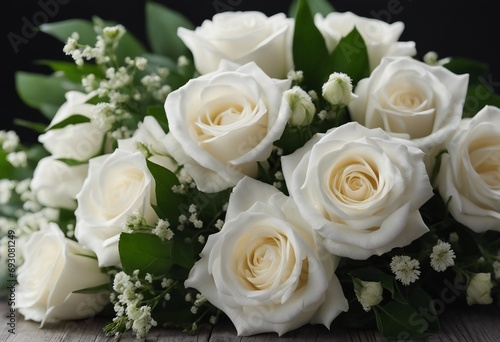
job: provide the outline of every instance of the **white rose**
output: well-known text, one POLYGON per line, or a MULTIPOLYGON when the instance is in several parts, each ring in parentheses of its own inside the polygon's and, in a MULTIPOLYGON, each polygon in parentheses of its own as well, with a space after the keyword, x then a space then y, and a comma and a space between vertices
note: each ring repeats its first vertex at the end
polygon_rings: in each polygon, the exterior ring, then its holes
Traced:
POLYGON ((492 304, 493 300, 491 296, 491 289, 493 288, 493 284, 491 280, 491 273, 478 273, 473 276, 470 280, 467 287, 466 292, 466 297, 468 305, 479 304, 483 305, 487 305, 492 304))
POLYGON ((277 81, 270 78, 252 62, 241 67, 224 62, 217 72, 193 79, 167 97, 165 105, 170 130, 166 147, 177 162, 184 165, 187 171, 195 181, 199 190, 206 192, 216 192, 233 186, 246 175, 256 178, 258 170, 258 162, 264 161, 271 155, 273 142, 280 138, 291 113, 290 108, 283 95, 284 90, 289 88, 290 81, 277 81))
MULTIPOLYGON (((93 122, 85 122, 87 123, 71 124, 59 129, 53 129, 39 136, 39 142, 43 144, 44 148, 57 158, 65 158, 83 161, 87 160, 95 156, 100 152, 103 142, 104 134, 93 122)), ((65 120, 74 115, 80 115, 91 119, 95 105, 85 103, 93 96, 75 91, 70 91, 65 94, 66 101, 59 109, 52 120, 50 126, 52 126, 65 120)))
POLYGON ((177 165, 169 154, 166 148, 166 134, 156 119, 152 116, 146 116, 138 125, 138 127, 131 138, 118 140, 118 148, 132 152, 139 151, 148 156, 149 160, 173 172, 175 171, 178 166, 177 165))
POLYGON ((122 224, 130 215, 137 211, 145 217, 147 223, 152 224, 157 218, 152 206, 155 201, 155 182, 146 164, 146 160, 142 153, 138 152, 133 153, 125 150, 116 149, 112 154, 90 159, 88 174, 81 191, 76 195, 78 206, 75 212, 76 217, 75 236, 79 243, 93 251, 97 256, 100 267, 119 266, 120 262, 118 248, 119 235, 123 231, 122 224))
POLYGON ((460 121, 468 83, 468 75, 457 75, 441 66, 431 66, 411 58, 405 57, 383 58, 381 63, 372 73, 370 77, 359 81, 354 93, 359 97, 351 102, 348 106, 352 119, 369 128, 379 127, 389 133, 399 137, 411 140, 426 153, 426 162, 428 170, 432 169, 434 158, 440 147, 455 130, 460 121))
POLYGON ((292 49, 293 19, 289 19, 282 13, 269 17, 262 13, 253 11, 247 12, 227 12, 216 14, 211 21, 206 19, 201 26, 192 31, 184 28, 178 28, 178 36, 192 52, 196 68, 202 75, 217 70, 221 60, 228 60, 241 65, 254 62, 271 77, 278 78, 286 78, 287 72, 293 68, 292 49))
POLYGON ((38 202, 46 206, 54 208, 76 209, 76 194, 80 191, 87 174, 88 165, 86 164, 71 166, 63 162, 58 160, 53 156, 48 156, 40 160, 36 167, 31 181, 30 186, 38 202))
POLYGON ((404 29, 404 25, 401 21, 390 24, 376 19, 360 17, 350 12, 341 13, 337 12, 331 12, 325 17, 317 12, 314 18, 315 24, 325 39, 327 47, 330 52, 334 50, 342 38, 346 36, 356 27, 364 41, 366 46, 369 59, 370 70, 376 69, 383 57, 390 56, 414 56, 416 53, 415 42, 397 42, 404 29))
POLYGON ((92 317, 102 310, 109 300, 109 292, 105 291, 90 294, 74 293, 76 291, 98 286, 108 283, 110 278, 100 270, 93 254, 74 241, 66 238, 57 225, 52 223, 31 235, 24 248, 25 262, 18 268, 17 309, 26 319, 41 322, 42 326, 46 323, 55 323, 62 320, 72 320, 92 317))
POLYGON ((440 171, 438 177, 438 189, 445 202, 451 196, 448 208, 453 217, 458 221, 478 233, 488 230, 500 231, 500 109, 496 107, 486 106, 471 119, 463 119, 457 131, 447 145, 447 153, 442 155, 440 171))
POLYGON ((301 213, 324 238, 327 249, 333 254, 356 259, 365 259, 373 255, 380 255, 396 247, 405 246, 428 231, 419 212, 419 208, 434 195, 423 162, 423 153, 410 142, 390 136, 380 129, 368 129, 355 122, 352 122, 331 130, 325 134, 317 134, 303 147, 292 154, 281 158, 286 184, 301 213))
POLYGON ((300 215, 294 202, 273 187, 249 178, 243 178, 235 188, 230 198, 225 224, 219 233, 210 235, 198 261, 191 270, 184 286, 196 288, 210 302, 227 314, 234 324, 239 336, 243 336, 275 331, 280 335, 309 323, 323 324, 329 327, 333 319, 342 311, 347 311, 348 305, 338 279, 334 273, 339 258, 331 256, 316 243, 314 232, 306 221, 300 215))

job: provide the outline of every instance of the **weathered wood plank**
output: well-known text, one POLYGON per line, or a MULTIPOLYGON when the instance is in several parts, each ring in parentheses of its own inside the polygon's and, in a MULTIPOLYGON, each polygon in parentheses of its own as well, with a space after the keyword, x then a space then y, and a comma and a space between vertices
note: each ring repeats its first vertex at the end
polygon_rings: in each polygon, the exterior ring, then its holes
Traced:
MULTIPOLYGON (((357 330, 334 328, 330 331, 322 326, 314 326, 308 325, 279 337, 274 332, 247 337, 237 337, 235 328, 228 319, 222 319, 220 323, 212 329, 202 329, 198 335, 193 336, 187 335, 178 330, 157 328, 152 330, 147 341, 198 342, 228 342, 232 341, 251 342, 266 342, 277 341, 281 342, 302 341, 306 342, 339 341, 350 341, 354 342, 369 341, 377 342, 386 340, 375 330, 357 330)), ((37 341, 56 342, 62 341, 75 342, 108 342, 117 341, 113 338, 105 336, 101 329, 107 322, 106 318, 96 317, 85 320, 73 322, 63 322, 40 330, 38 323, 25 320, 18 314, 15 321, 15 335, 8 332, 9 327, 8 308, 3 300, 0 306, 1 320, 0 341, 15 342, 37 341)), ((433 342, 456 341, 470 341, 481 342, 500 341, 500 309, 495 306, 474 306, 470 307, 448 309, 441 318, 442 329, 439 333, 429 336, 425 341, 433 342)), ((127 334, 122 337, 121 342, 131 342, 136 341, 132 334, 127 334)))

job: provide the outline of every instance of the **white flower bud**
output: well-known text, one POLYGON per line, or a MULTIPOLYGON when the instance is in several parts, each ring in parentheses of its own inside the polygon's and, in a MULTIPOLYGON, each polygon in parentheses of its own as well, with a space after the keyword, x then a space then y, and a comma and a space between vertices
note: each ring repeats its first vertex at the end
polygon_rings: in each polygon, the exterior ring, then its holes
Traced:
POLYGON ((354 99, 358 96, 352 93, 352 80, 347 74, 334 72, 330 75, 328 80, 322 87, 322 94, 325 99, 326 100, 333 105, 340 106, 344 106, 350 103, 354 99))
POLYGON ((294 126, 304 126, 308 125, 312 122, 315 112, 315 107, 310 96, 301 88, 295 85, 293 88, 284 92, 284 95, 292 111, 289 123, 294 126))
POLYGON ((362 286, 359 290, 355 290, 357 298, 360 303, 363 307, 366 312, 370 311, 371 307, 375 306, 381 302, 383 298, 382 294, 383 290, 380 282, 369 282, 361 281, 362 286))
POLYGON ((467 301, 468 305, 479 304, 487 305, 493 302, 491 295, 491 290, 493 286, 491 279, 491 273, 478 273, 473 276, 470 280, 466 290, 467 297, 467 301))

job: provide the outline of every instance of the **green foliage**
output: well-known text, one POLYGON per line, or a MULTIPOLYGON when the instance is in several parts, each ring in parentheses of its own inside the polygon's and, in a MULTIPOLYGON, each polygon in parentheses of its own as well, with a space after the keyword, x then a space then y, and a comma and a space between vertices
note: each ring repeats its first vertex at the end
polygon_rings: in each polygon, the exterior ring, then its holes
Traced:
POLYGON ((301 70, 304 74, 304 85, 311 89, 319 89, 326 79, 325 72, 326 63, 329 55, 324 38, 319 31, 314 23, 312 12, 306 0, 299 0, 295 17, 295 25, 293 41, 293 58, 296 70, 301 70))
POLYGON ((66 42, 69 37, 74 33, 72 32, 77 32, 80 38, 78 43, 89 45, 94 45, 96 41, 96 34, 94 30, 93 26, 89 21, 81 19, 72 19, 51 23, 47 23, 40 26, 40 30, 45 33, 50 35, 62 42, 66 42))
POLYGON ((88 117, 83 115, 77 114, 76 114, 69 117, 64 120, 54 124, 48 127, 46 130, 59 129, 63 128, 69 125, 76 124, 86 123, 92 121, 88 117))
POLYGON ((120 259, 124 270, 127 274, 132 274, 134 270, 140 270, 142 274, 149 273, 153 275, 165 275, 172 266, 172 243, 164 243, 155 235, 144 233, 123 233, 120 235, 119 246, 120 259))
POLYGON ((65 101, 65 92, 72 90, 79 90, 81 87, 65 78, 44 75, 19 71, 16 74, 15 80, 17 92, 22 100, 28 105, 39 110, 50 120, 55 114, 60 105, 65 101))
POLYGON ((165 218, 169 220, 169 222, 176 222, 181 212, 182 205, 185 201, 185 197, 175 193, 172 191, 172 187, 177 186, 180 184, 177 177, 174 173, 159 165, 149 161, 147 161, 148 168, 155 180, 156 196, 156 204, 154 207, 157 214, 160 218, 165 218))
POLYGON ((363 78, 368 77, 370 72, 368 56, 365 42, 355 27, 348 35, 342 38, 337 46, 330 56, 327 71, 328 75, 333 72, 343 72, 350 76, 354 85, 363 78))
MULTIPOLYGON (((309 5, 312 12, 313 13, 320 13, 324 16, 325 16, 329 13, 330 13, 336 10, 334 8, 331 4, 331 3, 325 0, 308 0, 309 5)), ((294 16, 297 10, 299 0, 294 0, 291 5, 288 12, 290 17, 294 16)))
POLYGON ((81 66, 77 66, 74 62, 70 62, 53 60, 40 60, 35 62, 41 65, 45 65, 51 68, 55 72, 62 73, 64 77, 73 82, 80 85, 82 77, 87 76, 85 75, 93 74, 100 78, 104 77, 104 74, 102 70, 99 66, 92 64, 85 64, 81 66))
MULTIPOLYGON (((79 36, 79 44, 94 46, 96 42, 96 33, 93 23, 89 21, 80 19, 71 19, 68 20, 40 25, 40 30, 56 38, 62 42, 66 42, 73 32, 78 32, 79 36)), ((129 32, 126 32, 122 38, 116 52, 117 57, 121 62, 126 57, 132 57, 139 56, 146 52, 146 50, 140 41, 129 32)), ((109 21, 102 23, 109 27, 117 24, 109 21)))
POLYGON ((175 60, 180 56, 188 54, 189 51, 177 35, 177 31, 178 27, 184 27, 192 30, 195 27, 184 16, 160 4, 152 2, 147 2, 146 7, 146 26, 148 38, 153 52, 159 55, 167 56, 175 60))

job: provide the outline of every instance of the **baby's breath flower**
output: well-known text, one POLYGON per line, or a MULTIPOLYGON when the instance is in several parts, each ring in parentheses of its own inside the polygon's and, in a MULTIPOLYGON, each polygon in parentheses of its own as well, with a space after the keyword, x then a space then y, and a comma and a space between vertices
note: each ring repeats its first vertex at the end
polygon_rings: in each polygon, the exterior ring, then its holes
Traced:
POLYGON ((178 67, 185 67, 189 65, 190 64, 189 60, 186 56, 182 55, 178 58, 177 63, 178 67))
POLYGON ((287 75, 287 79, 291 80, 293 82, 297 83, 301 83, 303 80, 303 71, 299 70, 290 70, 287 75))
POLYGON ((12 195, 12 191, 13 191, 16 185, 16 182, 12 180, 6 179, 0 179, 0 204, 6 204, 10 199, 12 195))
POLYGON ((6 131, 2 130, 1 132, 0 130, 0 144, 2 149, 7 153, 15 151, 15 150, 18 146, 20 141, 19 137, 16 132, 12 131, 6 131))
POLYGON ((438 272, 442 272, 450 266, 454 265, 455 254, 453 250, 452 251, 451 246, 448 242, 444 242, 438 239, 438 242, 433 248, 432 252, 430 256, 431 260, 431 266, 438 272))
POLYGON ((122 225, 123 230, 126 232, 131 232, 134 230, 140 229, 147 225, 146 221, 144 217, 140 212, 136 210, 136 211, 132 212, 125 220, 122 225))
POLYGON ((173 280, 172 279, 164 278, 163 277, 161 285, 163 287, 161 288, 166 288, 170 287, 173 283, 173 280))
POLYGON ((158 223, 152 231, 155 235, 159 237, 162 241, 166 240, 170 240, 174 237, 174 232, 169 228, 170 226, 169 222, 167 220, 159 219, 158 223))
POLYGON ((220 219, 219 218, 215 224, 215 227, 220 230, 220 228, 221 230, 224 224, 224 221, 220 219))
POLYGON ((202 235, 201 234, 198 238, 198 242, 201 244, 205 244, 206 240, 204 236, 202 235))
POLYGON ((134 62, 137 69, 143 71, 147 66, 147 62, 148 62, 146 58, 142 57, 136 57, 134 62))
POLYGON ((395 274, 395 278, 400 281, 403 285, 407 286, 411 283, 415 282, 419 277, 420 273, 419 266, 419 261, 408 256, 394 256, 391 261, 390 265, 391 271, 395 274))

